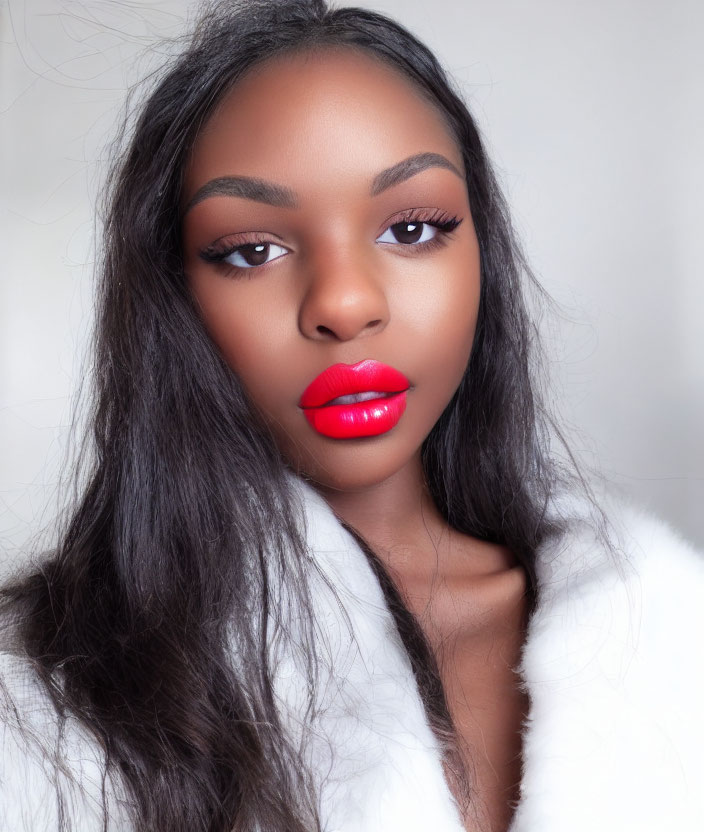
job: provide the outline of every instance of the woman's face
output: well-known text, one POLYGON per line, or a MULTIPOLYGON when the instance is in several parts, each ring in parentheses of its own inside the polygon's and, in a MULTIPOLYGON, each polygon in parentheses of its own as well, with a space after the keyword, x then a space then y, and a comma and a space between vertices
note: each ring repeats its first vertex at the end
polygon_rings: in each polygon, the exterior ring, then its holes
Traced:
POLYGON ((453 395, 468 363, 476 324, 480 285, 479 251, 468 203, 461 153, 440 115, 403 76, 374 58, 351 49, 329 49, 322 52, 278 57, 256 68, 233 88, 201 131, 186 169, 182 233, 185 273, 207 329, 265 420, 289 464, 325 488, 356 490, 380 483, 418 461, 421 445, 453 395))

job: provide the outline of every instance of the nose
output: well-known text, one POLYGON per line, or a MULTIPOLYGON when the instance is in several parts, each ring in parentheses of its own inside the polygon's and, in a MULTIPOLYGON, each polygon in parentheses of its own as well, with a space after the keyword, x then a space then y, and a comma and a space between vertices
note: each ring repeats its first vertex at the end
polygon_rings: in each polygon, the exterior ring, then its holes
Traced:
POLYGON ((389 308, 380 275, 373 274, 373 267, 358 257, 346 256, 308 264, 306 290, 300 306, 299 317, 299 328, 303 335, 314 340, 333 340, 346 341, 382 332, 389 321, 389 308))

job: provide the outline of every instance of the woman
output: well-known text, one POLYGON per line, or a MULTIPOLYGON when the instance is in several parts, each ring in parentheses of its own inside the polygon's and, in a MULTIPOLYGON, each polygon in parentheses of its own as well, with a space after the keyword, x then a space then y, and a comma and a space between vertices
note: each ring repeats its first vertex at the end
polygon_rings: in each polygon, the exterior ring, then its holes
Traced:
POLYGON ((391 20, 356 9, 329 10, 316 0, 216 7, 148 97, 112 178, 101 275, 91 476, 57 549, 38 569, 4 590, 3 821, 7 829, 268 830, 512 830, 694 828, 702 818, 701 726, 686 698, 701 692, 692 636, 702 624, 696 601, 704 580, 702 560, 654 522, 613 509, 610 527, 578 475, 556 464, 548 442, 559 434, 540 401, 533 333, 523 299, 521 258, 474 123, 428 50, 391 20))

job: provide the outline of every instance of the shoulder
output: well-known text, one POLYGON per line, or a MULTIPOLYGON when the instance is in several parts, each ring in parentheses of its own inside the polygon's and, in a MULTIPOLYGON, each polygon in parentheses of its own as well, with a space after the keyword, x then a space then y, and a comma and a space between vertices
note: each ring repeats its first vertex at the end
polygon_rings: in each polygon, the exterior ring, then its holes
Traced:
POLYGON ((585 661, 598 655, 606 668, 605 651, 612 650, 611 663, 614 673, 631 674, 639 664, 647 674, 667 675, 669 685, 681 679, 703 692, 704 676, 699 656, 701 634, 704 630, 704 553, 693 546, 661 519, 617 495, 607 492, 597 495, 599 509, 585 500, 572 497, 563 499, 560 508, 564 531, 542 547, 537 554, 539 601, 535 616, 534 643, 527 646, 538 647, 541 629, 549 638, 556 635, 555 622, 560 622, 562 637, 578 640, 577 661, 585 661))
POLYGON ((704 556, 661 520, 619 498, 606 494, 598 496, 604 515, 584 500, 564 496, 553 508, 564 522, 563 532, 540 548, 537 558, 539 602, 529 627, 520 669, 532 703, 524 737, 523 797, 512 832, 541 828, 548 832, 570 823, 573 829, 616 828, 699 828, 704 822, 704 726, 699 705, 704 694, 704 673, 700 645, 704 624, 704 556))
MULTIPOLYGON (((611 505, 620 548, 628 562, 628 571, 623 581, 632 618, 633 678, 639 681, 661 723, 670 722, 673 715, 679 721, 682 735, 698 741, 697 757, 704 743, 704 722, 701 718, 699 703, 704 695, 704 663, 702 659, 701 640, 704 633, 704 552, 694 546, 664 521, 639 507, 620 500, 611 505), (671 714, 674 707, 678 714, 671 714)), ((704 775, 698 787, 704 788, 704 775)))
POLYGON ((704 631, 704 554, 657 516, 613 493, 604 491, 597 495, 598 508, 585 499, 567 496, 561 498, 560 508, 563 531, 538 551, 536 566, 543 613, 551 615, 559 610, 577 612, 610 631, 618 630, 639 651, 660 651, 661 659, 678 663, 681 671, 695 666, 694 655, 685 652, 693 649, 696 634, 704 631))
POLYGON ((64 828, 86 830, 103 830, 103 793, 108 801, 109 830, 128 830, 127 826, 122 823, 111 784, 105 773, 104 755, 99 745, 74 718, 60 718, 48 693, 27 659, 18 653, 0 649, 0 829, 16 832, 29 832, 64 828))

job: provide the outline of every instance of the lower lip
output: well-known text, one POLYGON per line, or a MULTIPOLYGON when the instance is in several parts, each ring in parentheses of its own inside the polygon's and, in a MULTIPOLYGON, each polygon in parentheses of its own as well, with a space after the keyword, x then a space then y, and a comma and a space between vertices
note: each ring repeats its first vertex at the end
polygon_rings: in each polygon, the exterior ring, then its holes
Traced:
POLYGON ((321 435, 337 439, 344 439, 370 437, 386 433, 398 423, 406 407, 406 390, 391 396, 357 403, 326 406, 304 409, 304 413, 311 426, 321 435))

